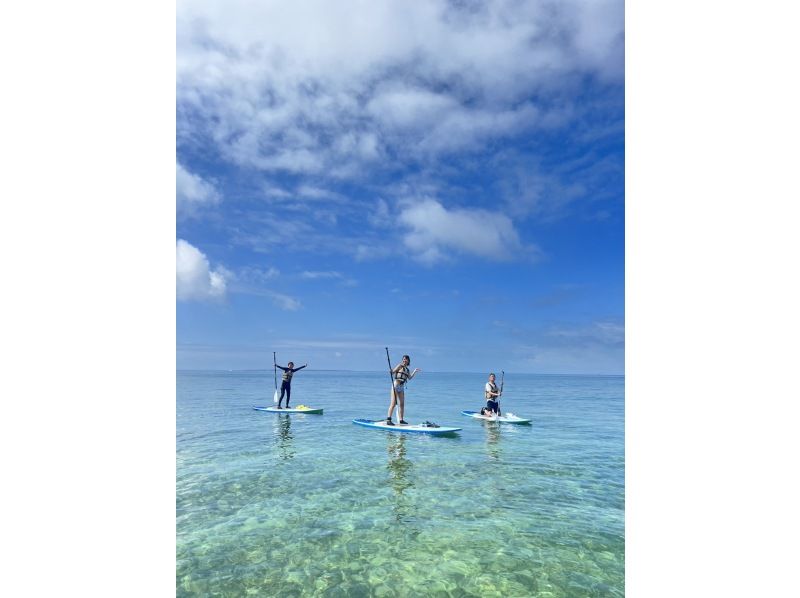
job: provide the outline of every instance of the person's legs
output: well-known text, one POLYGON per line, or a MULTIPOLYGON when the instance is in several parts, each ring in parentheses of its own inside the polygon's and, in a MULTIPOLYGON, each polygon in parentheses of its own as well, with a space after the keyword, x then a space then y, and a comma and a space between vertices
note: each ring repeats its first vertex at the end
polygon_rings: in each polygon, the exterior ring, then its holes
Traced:
POLYGON ((286 406, 287 410, 289 408, 289 404, 291 391, 291 385, 287 383, 286 388, 286 406))
POLYGON ((391 397, 389 409, 387 415, 387 423, 391 422, 393 412, 397 403, 397 396, 398 394, 393 387, 391 393, 391 397))
POLYGON ((398 393, 398 397, 399 407, 398 406, 400 423, 407 423, 404 419, 404 392, 400 393, 398 393))
POLYGON ((281 391, 280 396, 278 402, 278 408, 281 408, 281 406, 283 399, 285 391, 285 387, 282 383, 281 387, 281 391))

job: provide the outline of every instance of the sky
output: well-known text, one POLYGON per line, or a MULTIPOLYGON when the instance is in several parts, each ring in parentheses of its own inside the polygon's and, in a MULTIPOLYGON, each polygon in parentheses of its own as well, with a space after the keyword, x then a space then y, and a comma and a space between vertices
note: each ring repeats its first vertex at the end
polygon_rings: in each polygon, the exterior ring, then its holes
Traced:
POLYGON ((208 2, 179 0, 177 7, 177 154, 176 158, 177 362, 178 369, 271 369, 273 350, 281 362, 309 363, 312 368, 378 371, 386 366, 387 345, 395 363, 405 353, 424 371, 507 372, 554 374, 624 374, 624 5, 622 1, 388 1, 208 2))

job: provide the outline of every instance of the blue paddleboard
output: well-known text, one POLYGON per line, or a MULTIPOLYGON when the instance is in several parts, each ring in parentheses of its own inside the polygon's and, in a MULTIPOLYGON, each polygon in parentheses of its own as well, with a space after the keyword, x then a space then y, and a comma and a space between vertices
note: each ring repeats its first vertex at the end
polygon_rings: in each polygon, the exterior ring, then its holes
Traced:
POLYGON ((404 425, 397 423, 394 425, 387 425, 385 420, 354 419, 353 423, 366 427, 394 432, 419 433, 437 435, 450 434, 460 430, 462 428, 441 426, 435 427, 422 424, 417 424, 413 425, 409 424, 404 425))

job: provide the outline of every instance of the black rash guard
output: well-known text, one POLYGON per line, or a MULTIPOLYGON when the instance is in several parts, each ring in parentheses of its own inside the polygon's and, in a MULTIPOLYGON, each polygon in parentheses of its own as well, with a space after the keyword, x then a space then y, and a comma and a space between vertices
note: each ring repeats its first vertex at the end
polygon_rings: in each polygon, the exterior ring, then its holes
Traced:
POLYGON ((305 365, 297 368, 290 368, 276 365, 276 367, 281 369, 285 373, 282 375, 281 394, 278 403, 278 407, 280 408, 285 392, 286 398, 286 406, 288 409, 290 400, 291 388, 291 380, 294 373, 306 367, 305 365))

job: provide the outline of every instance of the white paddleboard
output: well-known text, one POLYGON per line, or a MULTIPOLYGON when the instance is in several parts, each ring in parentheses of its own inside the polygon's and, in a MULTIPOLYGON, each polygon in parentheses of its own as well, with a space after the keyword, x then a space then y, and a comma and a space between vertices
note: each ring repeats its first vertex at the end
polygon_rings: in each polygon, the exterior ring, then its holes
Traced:
POLYGON ((253 410, 264 411, 274 413, 295 413, 318 414, 323 414, 323 409, 317 409, 305 406, 299 406, 296 408, 280 408, 269 406, 271 407, 263 407, 253 406, 253 410))
POLYGON ((462 411, 461 413, 466 416, 484 420, 505 423, 511 423, 520 424, 529 423, 533 420, 521 418, 513 414, 509 413, 505 415, 497 416, 491 416, 481 415, 480 412, 472 411, 462 411))

